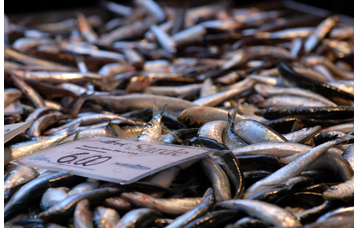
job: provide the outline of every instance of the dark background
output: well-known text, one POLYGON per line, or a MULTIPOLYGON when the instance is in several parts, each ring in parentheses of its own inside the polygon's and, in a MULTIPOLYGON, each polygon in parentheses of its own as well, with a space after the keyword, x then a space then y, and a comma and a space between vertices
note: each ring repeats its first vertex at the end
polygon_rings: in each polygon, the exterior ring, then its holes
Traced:
MULTIPOLYGON (((73 8, 88 7, 93 7, 98 5, 99 0, 29 0, 25 1, 13 0, 4 0, 4 11, 6 15, 23 14, 57 10, 61 10, 73 8)), ((328 10, 337 13, 343 14, 349 16, 354 17, 354 0, 321 0, 323 1, 315 0, 295 0, 298 2, 328 10)), ((234 0, 234 6, 241 6, 245 4, 260 2, 267 2, 263 0, 234 0)), ((133 1, 123 0, 112 0, 112 1, 123 4, 131 4, 133 1)), ((179 2, 184 2, 186 1, 179 0, 179 2)), ((191 2, 191 0, 187 0, 187 2, 191 2)))

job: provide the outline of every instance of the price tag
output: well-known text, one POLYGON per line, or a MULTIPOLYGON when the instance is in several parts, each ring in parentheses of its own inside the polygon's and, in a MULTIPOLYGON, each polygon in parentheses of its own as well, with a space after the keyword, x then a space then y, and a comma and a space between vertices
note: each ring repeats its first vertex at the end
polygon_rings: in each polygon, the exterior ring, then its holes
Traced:
POLYGON ((190 161, 199 159, 216 150, 206 148, 202 148, 183 146, 173 146, 160 143, 140 142, 123 138, 105 137, 99 137, 97 136, 92 138, 79 140, 51 148, 11 162, 32 167, 62 171, 69 171, 73 174, 102 180, 124 184, 131 183, 164 169, 190 161))
POLYGON ((4 143, 8 142, 10 140, 25 130, 30 127, 33 121, 27 121, 29 122, 18 123, 14 124, 4 125, 4 143))

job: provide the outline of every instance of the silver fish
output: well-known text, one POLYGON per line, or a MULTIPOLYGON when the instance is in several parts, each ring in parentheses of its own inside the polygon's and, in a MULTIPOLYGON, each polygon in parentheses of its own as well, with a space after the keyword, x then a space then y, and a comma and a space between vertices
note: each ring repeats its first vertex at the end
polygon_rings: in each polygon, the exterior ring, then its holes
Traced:
POLYGON ((288 227, 301 226, 301 224, 297 218, 292 214, 286 210, 278 206, 269 203, 256 200, 236 199, 238 200, 231 200, 217 203, 217 206, 224 208, 233 209, 233 210, 238 209, 243 211, 250 215, 260 219, 266 222, 271 225, 275 226, 288 227))
POLYGON ((41 198, 41 201, 40 206, 43 211, 47 210, 54 205, 59 202, 68 197, 68 193, 70 190, 69 188, 63 187, 60 187, 56 188, 48 188, 41 198))
POLYGON ((118 222, 120 218, 119 214, 113 209, 109 208, 105 208, 105 207, 100 206, 95 209, 93 217, 93 221, 95 222, 96 227, 101 228, 114 228, 115 226, 118 222))
POLYGON ((201 197, 193 198, 177 198, 167 199, 159 198, 155 198, 143 193, 137 192, 130 193, 122 193, 121 197, 127 200, 134 205, 140 207, 146 207, 154 209, 159 211, 163 213, 174 214, 179 215, 187 212, 193 209, 198 206, 201 201, 201 197))
POLYGON ((92 219, 93 218, 93 214, 90 209, 89 201, 87 199, 83 199, 77 204, 74 213, 74 227, 77 228, 94 228, 92 219))

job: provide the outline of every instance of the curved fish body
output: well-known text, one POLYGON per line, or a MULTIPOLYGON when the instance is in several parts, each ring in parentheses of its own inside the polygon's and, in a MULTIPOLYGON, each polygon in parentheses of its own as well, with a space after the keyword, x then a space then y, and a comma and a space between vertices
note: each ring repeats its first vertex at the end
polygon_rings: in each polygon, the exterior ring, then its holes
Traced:
POLYGON ((298 96, 286 95, 276 95, 268 98, 258 104, 257 105, 262 108, 277 107, 325 107, 329 105, 327 104, 312 98, 298 96))
POLYGON ((188 94, 198 94, 201 89, 203 85, 204 84, 190 84, 192 85, 176 86, 150 86, 148 87, 144 90, 146 93, 158 95, 170 96, 175 97, 188 94))
POLYGON ((351 178, 345 182, 338 185, 333 186, 328 189, 324 192, 323 193, 323 197, 328 200, 339 200, 350 201, 353 199, 354 195, 354 177, 351 178))
POLYGON ((184 110, 178 115, 177 119, 181 122, 189 126, 194 127, 192 126, 199 127, 211 121, 220 120, 227 121, 228 119, 228 111, 219 108, 209 107, 192 107, 184 110))
POLYGON ((343 155, 344 159, 346 159, 349 163, 351 166, 354 172, 354 145, 353 145, 349 147, 344 151, 343 155))
POLYGON ((195 208, 189 211, 178 217, 172 222, 168 225, 167 224, 166 228, 181 228, 191 221, 206 214, 211 208, 214 204, 214 200, 215 200, 212 188, 209 188, 204 194, 202 199, 199 205, 195 208))
POLYGON ((307 38, 304 44, 304 49, 305 53, 308 53, 312 51, 315 47, 331 30, 331 29, 335 27, 339 20, 339 16, 335 15, 336 16, 329 17, 327 18, 317 26, 313 33, 307 38))
POLYGON ((9 171, 6 175, 4 179, 4 197, 5 201, 9 199, 11 195, 12 189, 14 189, 19 186, 23 185, 39 176, 39 174, 37 170, 33 168, 20 165, 17 165, 9 171))
POLYGON ((51 136, 47 136, 39 137, 33 140, 17 143, 5 148, 4 151, 4 163, 5 165, 9 163, 11 161, 34 153, 51 147, 55 145, 59 142, 71 135, 76 133, 75 129, 75 125, 74 127, 70 129, 66 129, 56 134, 51 136))
POLYGON ((204 137, 208 138, 213 139, 220 143, 223 143, 223 139, 222 137, 224 129, 227 127, 228 123, 227 121, 210 121, 202 126, 198 131, 197 136, 200 137, 204 137))
POLYGON ((68 197, 68 193, 70 189, 66 187, 59 187, 57 188, 48 188, 41 198, 40 206, 43 211, 47 210, 52 206, 68 197))
POLYGON ((285 134, 282 135, 290 142, 300 143, 304 143, 306 142, 319 133, 322 129, 322 127, 318 125, 318 126, 308 128, 304 128, 300 130, 291 133, 285 134))
POLYGON ((209 179, 213 187, 216 201, 219 202, 231 199, 231 192, 230 183, 228 178, 224 171, 221 168, 216 162, 209 158, 204 158, 200 163, 204 172, 209 179))
POLYGON ((82 199, 87 199, 91 205, 94 205, 101 202, 103 200, 110 197, 119 195, 122 191, 120 189, 110 188, 103 188, 99 189, 96 189, 69 196, 60 202, 57 203, 47 210, 42 212, 37 216, 44 221, 51 221, 60 220, 70 215, 74 212, 76 206, 82 199))
POLYGON ((252 216, 253 216, 261 220, 266 222, 271 225, 275 226, 288 227, 301 226, 301 224, 298 220, 293 214, 282 208, 273 204, 256 200, 236 199, 238 200, 231 200, 223 202, 218 203, 217 206, 234 210, 237 209, 241 210, 252 216))
POLYGON ((44 115, 49 113, 50 112, 55 110, 48 107, 41 107, 43 108, 39 108, 35 109, 30 115, 29 114, 25 121, 27 122, 28 121, 34 121, 38 119, 40 117, 44 115))
POLYGON ((43 98, 39 95, 37 91, 35 90, 23 80, 13 75, 12 74, 11 78, 13 82, 32 103, 36 108, 40 108, 45 107, 45 104, 43 98))
MULTIPOLYGON (((167 188, 169 188, 171 184, 175 178, 178 174, 180 170, 180 168, 175 166, 173 167, 171 167, 158 172, 154 174, 148 182, 154 184, 167 188)), ((154 193, 150 195, 154 197, 160 197, 163 195, 160 193, 154 193)))
POLYGON ((12 44, 13 48, 19 51, 25 52, 31 48, 34 48, 41 45, 48 44, 55 44, 56 42, 55 40, 48 38, 42 38, 36 39, 38 38, 33 38, 23 37, 25 38, 20 38, 18 39, 12 44))
POLYGON ((89 72, 87 73, 73 72, 43 71, 13 71, 12 73, 18 77, 22 78, 26 78, 41 82, 54 83, 62 83, 67 82, 74 83, 81 82, 87 80, 94 80, 92 79, 101 80, 102 76, 96 73, 89 72))
POLYGON ((161 217, 161 213, 153 209, 147 208, 142 208, 140 209, 135 209, 130 211, 124 215, 116 225, 115 228, 145 228, 149 226, 157 217, 161 217))
POLYGON ((96 208, 93 215, 93 220, 97 228, 114 228, 115 226, 119 221, 120 217, 116 210, 109 208, 107 208, 100 206, 96 208))
POLYGON ((143 193, 137 192, 133 192, 131 193, 122 193, 121 197, 137 207, 145 207, 149 208, 154 209, 163 213, 180 215, 185 213, 193 209, 198 206, 201 201, 201 197, 193 198, 173 198, 169 199, 159 198, 155 198, 143 193))
POLYGON ((155 102, 158 107, 165 105, 170 99, 169 105, 168 103, 167 109, 173 111, 181 111, 187 108, 192 107, 197 105, 189 101, 177 98, 172 98, 167 96, 153 95, 145 94, 143 97, 139 94, 128 94, 130 95, 114 96, 97 96, 93 95, 89 100, 95 100, 97 103, 108 106, 111 110, 120 113, 122 113, 134 110, 139 110, 144 109, 151 108, 151 104, 155 102))
POLYGON ((84 182, 79 184, 75 186, 69 191, 68 192, 69 197, 71 195, 77 194, 88 191, 96 189, 99 187, 99 182, 97 181, 93 181, 91 182, 84 182))
POLYGON ((19 99, 22 95, 22 92, 20 90, 13 88, 7 88, 9 89, 4 89, 4 106, 5 108, 10 104, 14 102, 19 99))
POLYGON ((316 93, 312 92, 309 90, 302 89, 298 88, 284 88, 274 87, 262 84, 256 84, 254 87, 256 91, 265 97, 270 97, 276 95, 291 95, 305 97, 317 100, 327 105, 328 106, 337 106, 336 104, 324 97, 316 93))
MULTIPOLYGON (((201 106, 209 106, 213 107, 218 105, 224 101, 228 100, 242 93, 252 89, 255 82, 252 79, 250 82, 243 86, 238 87, 223 91, 207 96, 199 98, 199 99, 193 101, 194 104, 201 106)), ((246 79, 243 80, 247 80, 247 77, 246 79)))
POLYGON ((132 207, 132 206, 127 200, 123 199, 120 197, 111 197, 113 198, 109 198, 105 199, 104 204, 105 205, 108 207, 113 208, 117 210, 121 210, 126 211, 131 209, 132 207))
POLYGON ((74 226, 76 228, 94 228, 93 221, 92 222, 93 214, 90 209, 90 205, 88 200, 86 199, 84 199, 77 203, 74 213, 73 220, 74 226))
POLYGON ((244 197, 246 198, 251 196, 261 191, 274 187, 295 176, 299 174, 306 169, 321 155, 327 151, 327 150, 335 145, 348 141, 350 138, 349 136, 327 142, 316 147, 305 153, 290 163, 278 170, 273 173, 269 176, 255 183, 246 190, 244 197))
POLYGON ((248 120, 241 120, 234 123, 232 131, 243 140, 247 143, 249 144, 265 142, 287 142, 287 140, 280 134, 271 128, 264 124, 257 121, 246 119, 248 120))
POLYGON ((71 117, 60 112, 55 112, 53 113, 49 113, 42 116, 33 122, 28 131, 28 135, 31 137, 37 137, 41 136, 42 132, 51 125, 58 122, 60 120, 67 119, 71 117))
POLYGON ((84 180, 84 178, 70 174, 66 172, 61 172, 59 173, 54 173, 39 177, 31 181, 26 184, 12 196, 10 200, 6 205, 4 209, 4 216, 5 222, 17 215, 21 213, 22 211, 28 207, 30 203, 37 199, 41 197, 46 190, 51 187, 67 186, 71 186, 75 181, 76 183, 84 180))

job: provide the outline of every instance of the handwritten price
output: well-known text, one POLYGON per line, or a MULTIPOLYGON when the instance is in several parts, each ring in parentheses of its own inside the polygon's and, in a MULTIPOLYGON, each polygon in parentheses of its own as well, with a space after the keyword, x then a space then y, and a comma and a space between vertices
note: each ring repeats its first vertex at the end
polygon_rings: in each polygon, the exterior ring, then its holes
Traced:
POLYGON ((91 153, 78 153, 76 154, 64 156, 58 159, 57 162, 58 163, 65 163, 69 164, 86 166, 91 166, 101 164, 111 159, 112 158, 111 156, 107 156, 97 155, 86 157, 81 159, 77 160, 79 155, 88 155, 91 153))

